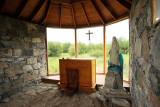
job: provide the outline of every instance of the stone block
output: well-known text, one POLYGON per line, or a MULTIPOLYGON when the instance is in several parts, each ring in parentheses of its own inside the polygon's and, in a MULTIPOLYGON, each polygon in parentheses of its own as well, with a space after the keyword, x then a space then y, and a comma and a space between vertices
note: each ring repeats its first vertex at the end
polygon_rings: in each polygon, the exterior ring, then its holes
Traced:
POLYGON ((11 83, 6 83, 1 85, 0 84, 0 88, 1 92, 0 90, 0 95, 1 95, 5 92, 9 90, 11 87, 11 83))
POLYGON ((134 48, 134 52, 135 56, 140 57, 141 55, 141 44, 142 46, 141 39, 139 38, 137 39, 136 40, 135 47, 134 48))
POLYGON ((24 41, 23 37, 22 37, 16 36, 18 37, 12 37, 12 41, 20 42, 24 42, 24 41))
POLYGON ((20 67, 13 67, 11 68, 5 69, 5 74, 9 77, 13 77, 18 73, 22 72, 22 68, 20 67))
POLYGON ((41 40, 40 38, 32 38, 32 42, 34 43, 38 43, 42 41, 41 40))
POLYGON ((33 70, 32 74, 34 75, 38 75, 39 73, 39 71, 37 70, 33 70))
POLYGON ((22 56, 33 56, 33 50, 31 49, 27 49, 22 51, 22 53, 23 51, 22 56))
POLYGON ((20 47, 20 42, 10 41, 0 41, 0 47, 5 48, 15 48, 20 47))
POLYGON ((35 69, 39 69, 41 65, 40 63, 36 63, 38 64, 34 64, 33 67, 35 69))
POLYGON ((0 68, 4 68, 8 67, 8 64, 4 62, 0 62, 0 68))
POLYGON ((4 75, 4 71, 1 67, 0 70, 0 75, 4 75))
POLYGON ((39 44, 41 49, 45 49, 46 48, 46 44, 45 43, 41 43, 39 44))
POLYGON ((43 55, 42 58, 42 62, 43 64, 46 63, 46 55, 43 55))
POLYGON ((24 64, 23 69, 24 72, 28 71, 32 71, 33 69, 31 65, 25 65, 24 64))
POLYGON ((46 55, 46 49, 41 49, 40 51, 40 55, 46 55))
POLYGON ((31 42, 31 38, 29 37, 24 37, 24 41, 27 42, 31 42))
POLYGON ((35 25, 31 24, 28 23, 27 26, 27 31, 30 32, 35 32, 37 29, 35 25))
POLYGON ((11 38, 11 36, 7 36, 9 35, 5 36, 0 36, 0 39, 3 40, 10 40, 11 38))
POLYGON ((27 58, 27 64, 36 64, 37 62, 37 58, 27 58))
POLYGON ((127 100, 118 98, 112 98, 111 100, 113 104, 113 107, 130 107, 131 106, 129 102, 127 100))
POLYGON ((147 35, 148 34, 146 30, 144 32, 143 30, 142 39, 142 46, 141 50, 143 58, 148 62, 149 60, 149 43, 147 35))
POLYGON ((13 56, 21 56, 22 54, 22 49, 14 49, 13 52, 13 56))
POLYGON ((33 49, 33 55, 36 56, 40 55, 40 50, 38 49, 33 49))
POLYGON ((9 49, 1 48, 0 53, 0 57, 8 57, 12 56, 12 49, 9 49))
POLYGON ((43 33, 37 32, 31 32, 30 37, 37 38, 45 38, 45 35, 43 33))
POLYGON ((118 72, 111 70, 109 70, 106 74, 105 82, 104 87, 104 88, 115 89, 122 89, 123 87, 123 81, 118 72))

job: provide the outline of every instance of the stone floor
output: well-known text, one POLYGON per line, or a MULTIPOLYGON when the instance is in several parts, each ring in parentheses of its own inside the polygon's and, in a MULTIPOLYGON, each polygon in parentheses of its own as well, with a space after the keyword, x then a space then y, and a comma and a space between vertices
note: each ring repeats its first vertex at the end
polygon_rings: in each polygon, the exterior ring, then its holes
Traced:
POLYGON ((0 107, 111 107, 111 104, 109 104, 106 102, 100 101, 100 100, 96 98, 97 93, 99 93, 99 91, 94 92, 96 93, 78 92, 73 95, 74 96, 69 96, 65 94, 62 94, 60 90, 58 88, 56 84, 40 83, 35 86, 31 86, 23 89, 23 92, 21 92, 11 96, 10 98, 7 98, 2 101, 4 102, 0 104, 0 107))

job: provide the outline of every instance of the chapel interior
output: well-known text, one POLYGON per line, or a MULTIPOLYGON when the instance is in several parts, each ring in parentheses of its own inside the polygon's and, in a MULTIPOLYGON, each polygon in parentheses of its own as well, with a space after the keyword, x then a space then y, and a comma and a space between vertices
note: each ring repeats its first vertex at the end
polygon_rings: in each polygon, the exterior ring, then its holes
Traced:
MULTIPOLYGON (((156 107, 160 107, 160 26, 160 0, 0 0, 0 107, 79 107, 156 107), (59 73, 53 74, 49 74, 47 35, 47 28, 51 28, 70 29, 74 30, 74 58, 60 58, 58 62, 59 64, 59 73), (99 73, 96 70, 96 58, 78 58, 77 39, 77 30, 84 28, 92 28, 95 27, 103 27, 103 72, 99 73), (108 62, 106 54, 107 52, 106 42, 107 38, 106 32, 107 32, 106 26, 108 26, 127 19, 129 20, 129 71, 128 80, 123 80, 123 57, 119 52, 119 46, 117 40, 113 37, 110 53, 110 58, 108 62)), ((87 34, 90 40, 93 33, 89 30, 87 34)), ((67 37, 68 35, 63 35, 67 37)))

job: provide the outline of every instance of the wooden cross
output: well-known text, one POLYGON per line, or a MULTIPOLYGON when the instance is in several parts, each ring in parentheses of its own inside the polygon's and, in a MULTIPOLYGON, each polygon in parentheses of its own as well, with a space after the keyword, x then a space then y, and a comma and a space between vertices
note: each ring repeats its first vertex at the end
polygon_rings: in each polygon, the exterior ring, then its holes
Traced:
POLYGON ((89 29, 88 33, 85 33, 89 35, 89 41, 90 39, 90 34, 94 34, 90 32, 90 31, 89 29))

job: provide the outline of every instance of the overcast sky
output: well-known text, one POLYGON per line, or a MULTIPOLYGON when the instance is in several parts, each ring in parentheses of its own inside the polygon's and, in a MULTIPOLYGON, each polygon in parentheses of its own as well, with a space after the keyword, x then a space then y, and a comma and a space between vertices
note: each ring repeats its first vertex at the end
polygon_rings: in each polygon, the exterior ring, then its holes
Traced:
MULTIPOLYGON (((77 29, 77 40, 78 42, 82 42, 86 44, 91 43, 95 43, 95 44, 99 43, 103 43, 103 27, 91 27, 93 28, 89 28, 77 29), (88 30, 94 34, 91 34, 91 39, 89 42, 89 38, 87 34, 85 33, 88 33, 88 30)), ((114 24, 107 26, 106 27, 106 35, 107 43, 111 43, 112 41, 112 37, 115 36, 118 38, 121 37, 126 38, 124 39, 129 40, 129 23, 128 19, 126 20, 124 20, 114 24)), ((64 42, 74 43, 75 37, 74 38, 75 32, 74 34, 74 29, 63 29, 51 28, 47 28, 47 41, 53 41, 57 42, 66 43, 64 42)))

